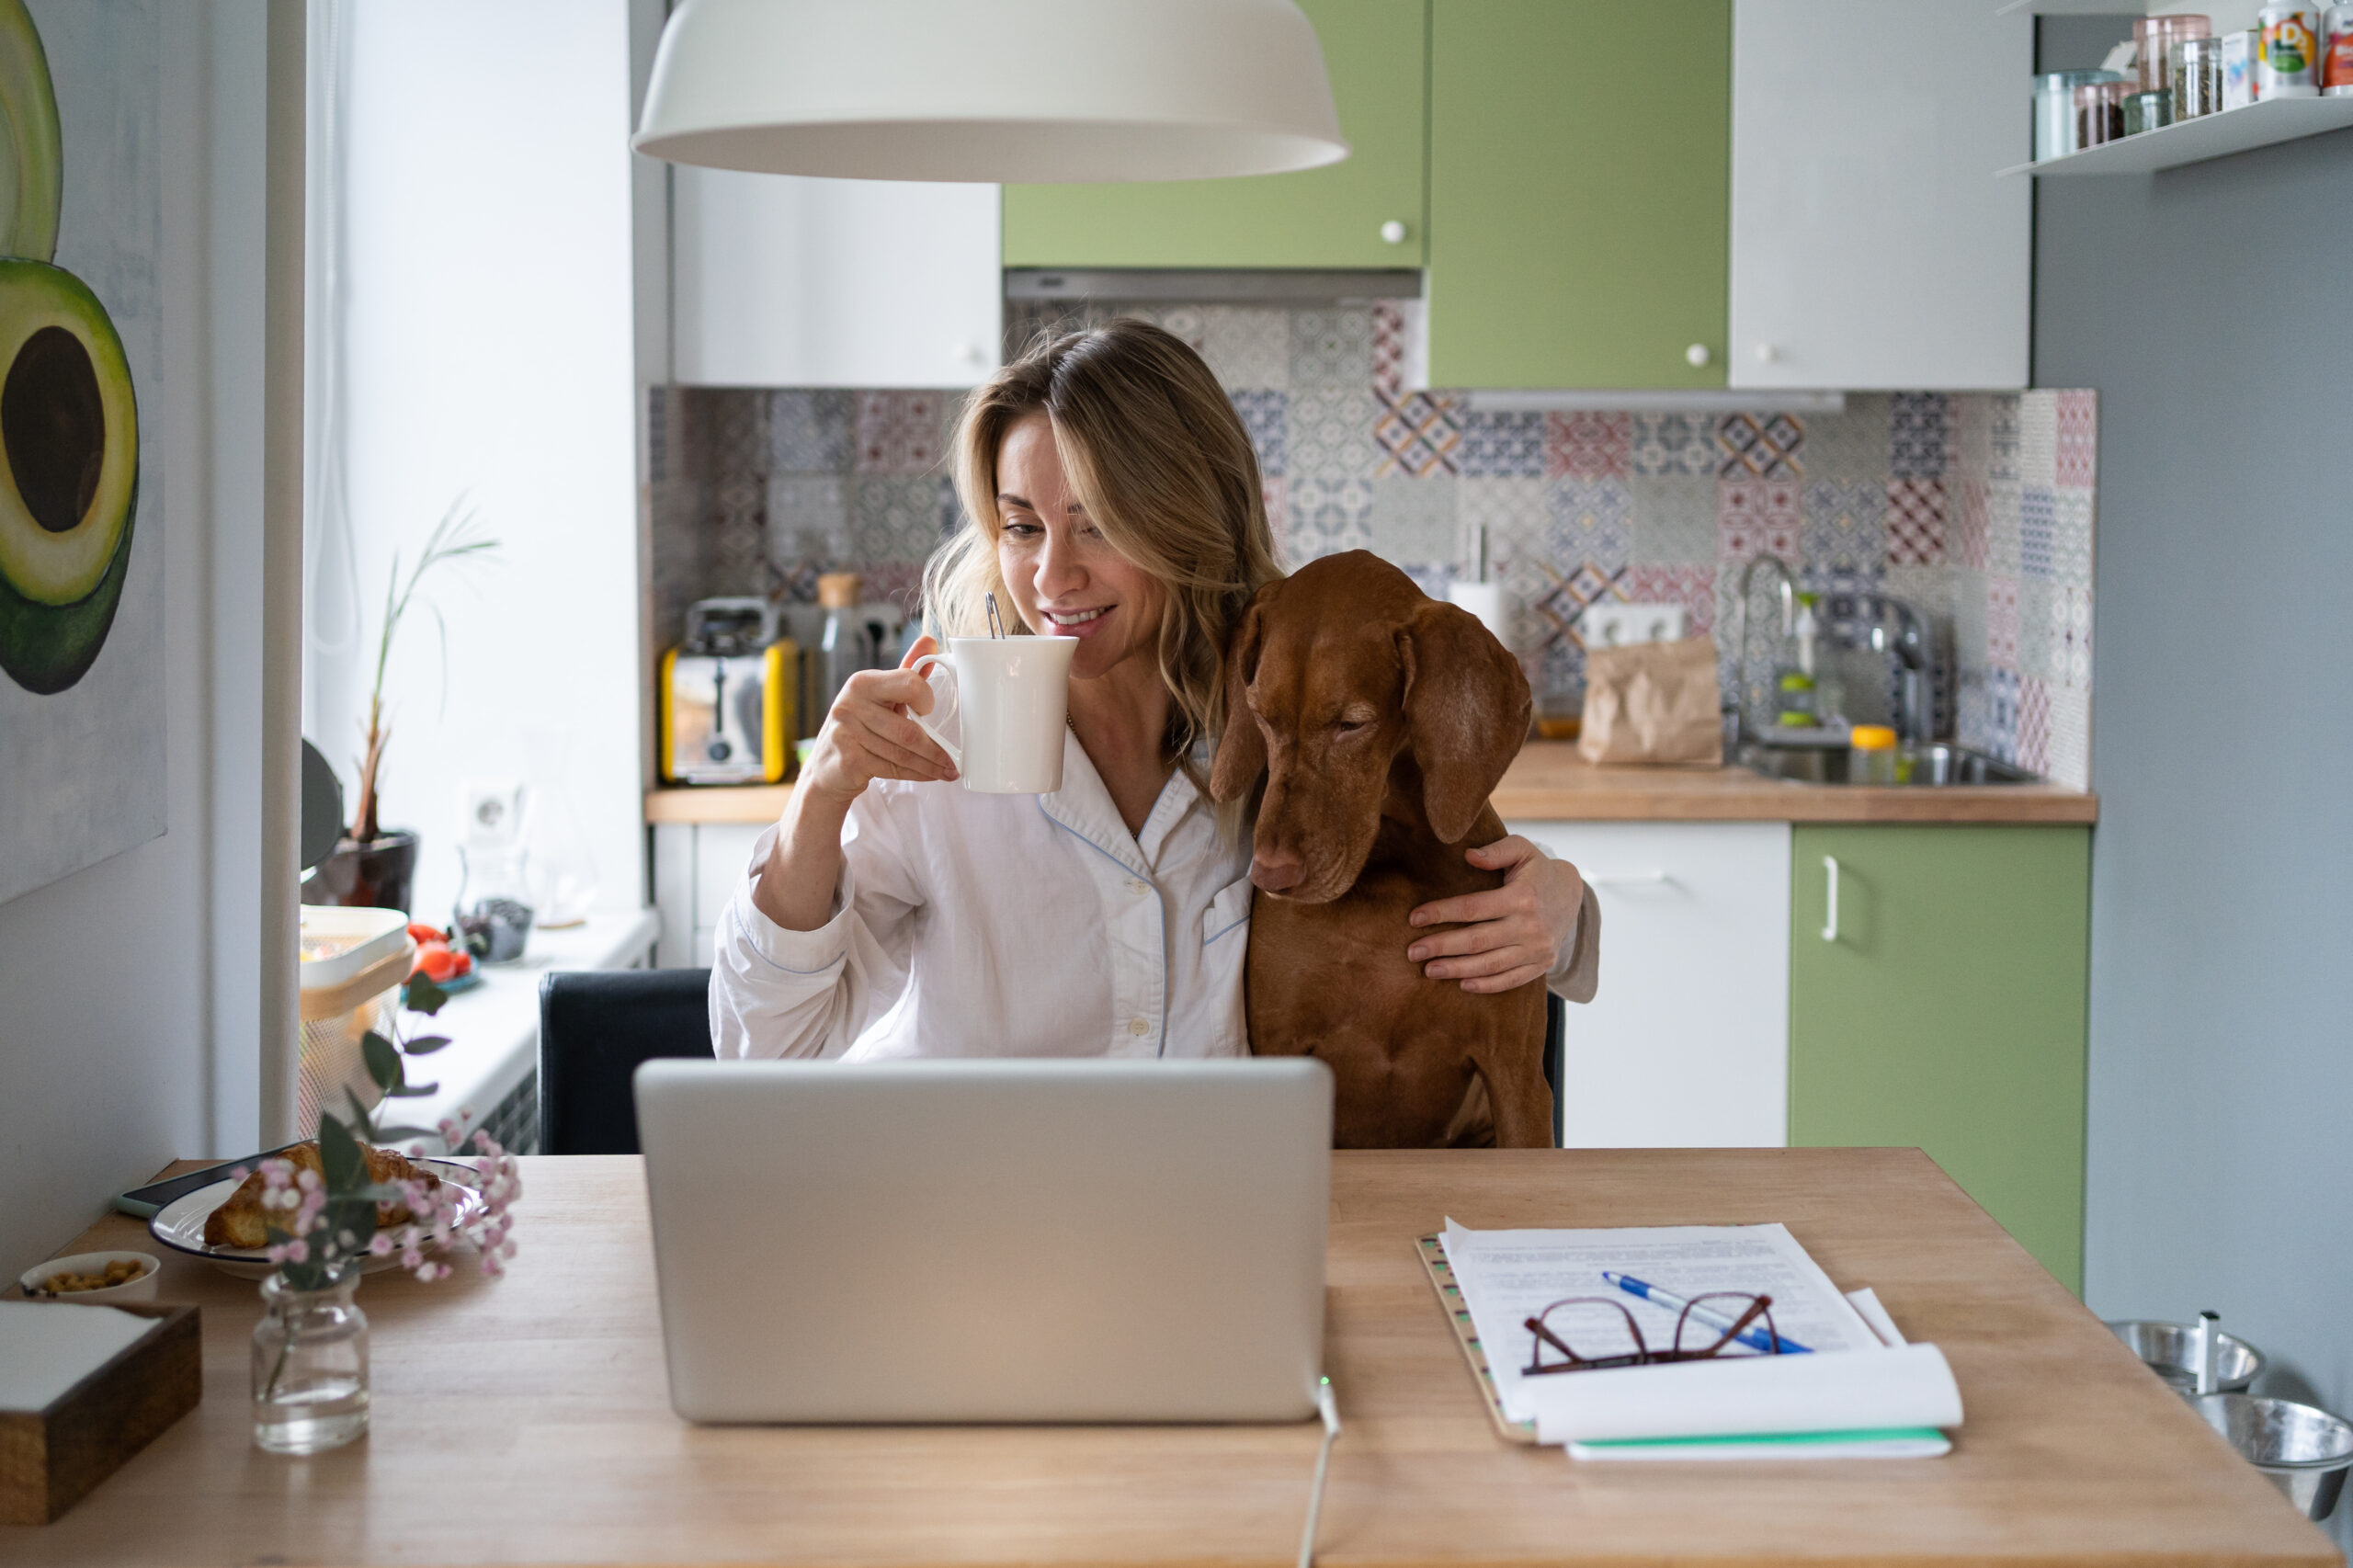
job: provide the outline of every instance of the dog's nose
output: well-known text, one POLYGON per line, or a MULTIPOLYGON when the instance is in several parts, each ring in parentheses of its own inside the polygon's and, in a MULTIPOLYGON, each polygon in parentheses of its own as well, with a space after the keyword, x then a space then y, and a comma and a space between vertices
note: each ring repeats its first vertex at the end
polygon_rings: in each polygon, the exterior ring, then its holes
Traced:
POLYGON ((1280 893, 1297 885, 1301 880, 1303 868, 1299 858, 1292 856, 1272 857, 1261 854, 1254 857, 1251 870, 1251 881, 1256 888, 1273 893, 1280 893))

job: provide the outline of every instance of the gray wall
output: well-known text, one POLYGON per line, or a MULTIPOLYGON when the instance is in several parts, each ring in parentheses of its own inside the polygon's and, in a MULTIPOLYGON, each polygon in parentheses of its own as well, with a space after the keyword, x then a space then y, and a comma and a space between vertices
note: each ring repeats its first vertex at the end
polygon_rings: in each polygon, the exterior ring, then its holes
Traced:
MULTIPOLYGON (((2098 389, 2100 433, 2096 631, 2100 683, 2093 739, 2093 781, 2102 797, 2093 881, 2086 1300, 2101 1315, 2186 1318, 2208 1307, 2272 1357, 2277 1389, 2353 1414, 2353 131, 2137 177, 2041 180, 2037 207, 2034 381, 2098 389)), ((2054 55, 2046 19, 2044 68, 2097 62, 2054 55)), ((2340 1541, 2353 1540, 2351 1505, 2331 1525, 2340 1541)), ((2120 28, 2090 25, 2101 45, 2120 28)))

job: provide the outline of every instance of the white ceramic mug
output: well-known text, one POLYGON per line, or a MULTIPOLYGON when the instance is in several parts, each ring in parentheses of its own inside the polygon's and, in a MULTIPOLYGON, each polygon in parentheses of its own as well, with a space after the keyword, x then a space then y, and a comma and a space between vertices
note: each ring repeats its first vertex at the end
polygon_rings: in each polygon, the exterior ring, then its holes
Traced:
POLYGON ((1078 638, 1023 636, 1006 638, 949 638, 948 653, 926 654, 910 666, 921 676, 936 662, 949 668, 962 744, 950 742, 936 725, 940 714, 910 716, 949 753, 969 790, 994 793, 1039 793, 1058 790, 1062 781, 1069 674, 1078 638))

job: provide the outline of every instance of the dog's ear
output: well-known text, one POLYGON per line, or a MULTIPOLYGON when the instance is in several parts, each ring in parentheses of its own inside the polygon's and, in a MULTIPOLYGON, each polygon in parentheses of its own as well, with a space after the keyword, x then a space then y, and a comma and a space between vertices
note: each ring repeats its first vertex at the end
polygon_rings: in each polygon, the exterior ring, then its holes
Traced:
POLYGON ((1404 709, 1408 744, 1422 775, 1425 813, 1438 839, 1450 845, 1466 836, 1525 738, 1531 713, 1530 690, 1518 663, 1474 615, 1451 604, 1431 601, 1420 605, 1395 635, 1404 672, 1404 709))
POLYGON ((1245 798, 1267 768, 1265 738, 1247 701, 1247 687, 1256 670, 1261 635, 1261 608, 1256 600, 1245 609, 1230 642, 1222 663, 1225 695, 1224 726, 1215 752, 1211 777, 1211 793, 1214 800, 1226 803, 1245 798))

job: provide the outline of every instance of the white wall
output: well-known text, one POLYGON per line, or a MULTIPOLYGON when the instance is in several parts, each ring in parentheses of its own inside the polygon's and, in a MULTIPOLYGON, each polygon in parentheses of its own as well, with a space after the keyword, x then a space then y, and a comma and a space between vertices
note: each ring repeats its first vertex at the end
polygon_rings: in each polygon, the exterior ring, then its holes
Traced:
POLYGON ((261 502, 267 41, 265 0, 118 3, 98 24, 80 0, 34 0, 32 8, 62 80, 91 66, 73 51, 97 51, 124 97, 153 94, 161 107, 153 155, 163 191, 156 275, 164 367, 159 383, 140 388, 150 446, 141 528, 160 545, 147 559, 163 573, 169 796, 166 835, 0 906, 0 1273, 12 1275, 73 1237, 119 1191, 176 1156, 247 1152, 258 1135, 258 1038, 291 997, 271 998, 256 955, 265 927, 260 795, 264 509, 261 502))
POLYGON ((428 613, 404 625, 388 683, 394 731, 381 783, 381 824, 424 834, 415 912, 443 922, 458 892, 458 787, 470 775, 516 773, 568 808, 596 864, 605 903, 643 903, 633 333, 630 44, 628 0, 339 0, 345 59, 338 306, 313 333, 338 332, 341 492, 349 534, 329 515, 313 517, 304 728, 355 790, 377 617, 393 551, 409 560, 438 518, 462 494, 503 547, 497 562, 427 580, 446 623, 447 685, 439 631, 428 613))

